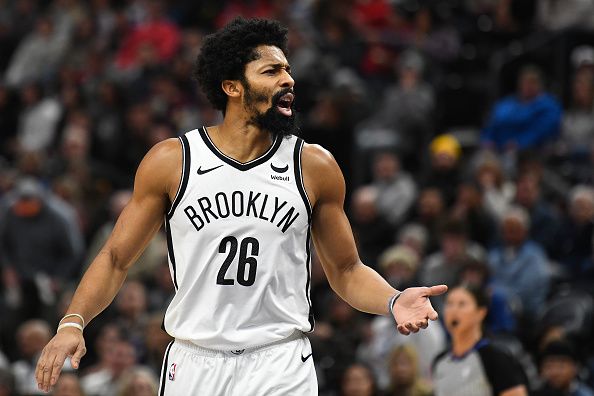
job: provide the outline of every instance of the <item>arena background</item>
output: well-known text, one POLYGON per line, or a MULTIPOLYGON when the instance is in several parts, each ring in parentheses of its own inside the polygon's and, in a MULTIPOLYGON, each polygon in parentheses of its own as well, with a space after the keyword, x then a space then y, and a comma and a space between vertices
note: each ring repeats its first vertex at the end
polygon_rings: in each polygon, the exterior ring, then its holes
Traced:
MULTIPOLYGON (((135 169, 143 156, 156 142, 220 120, 189 76, 204 36, 239 15, 279 19, 290 28, 290 59, 295 80, 302 137, 331 151, 343 170, 348 186, 346 205, 362 258, 397 287, 444 282, 452 286, 461 279, 478 281, 493 299, 484 332, 521 361, 532 390, 544 384, 538 369, 542 351, 549 341, 563 337, 574 346, 569 355, 577 370, 569 378, 594 387, 593 321, 594 135, 594 0, 284 0, 280 1, 104 0, 0 0, 0 345, 0 395, 38 394, 33 373, 38 354, 54 332, 81 274, 102 245, 129 196, 135 169), (514 222, 514 236, 501 232, 504 221, 514 222)), ((165 237, 160 233, 136 264, 115 302, 85 329, 88 353, 75 373, 67 366, 56 394, 117 395, 154 394, 167 337, 160 329, 162 316, 173 291, 167 266, 165 237)), ((431 389, 431 359, 446 347, 448 336, 440 323, 432 323, 428 332, 406 338, 396 334, 391 323, 355 311, 333 295, 316 260, 311 293, 318 325, 311 336, 321 395, 352 395, 344 384, 374 382, 376 390, 368 394, 397 395, 413 383, 431 389), (343 380, 346 368, 362 362, 368 374, 343 380), (394 359, 392 349, 407 344, 405 358, 394 359)), ((433 301, 441 312, 443 299, 433 301)))

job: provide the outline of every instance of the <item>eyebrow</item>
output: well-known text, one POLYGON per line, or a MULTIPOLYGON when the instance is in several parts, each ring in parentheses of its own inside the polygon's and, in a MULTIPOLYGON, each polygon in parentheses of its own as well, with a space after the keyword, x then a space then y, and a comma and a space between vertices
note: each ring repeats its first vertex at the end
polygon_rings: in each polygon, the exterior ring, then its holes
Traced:
POLYGON ((292 70, 291 69, 290 65, 287 63, 274 63, 272 64, 267 64, 263 65, 260 69, 262 70, 266 68, 271 67, 276 70, 285 68, 288 71, 292 70))

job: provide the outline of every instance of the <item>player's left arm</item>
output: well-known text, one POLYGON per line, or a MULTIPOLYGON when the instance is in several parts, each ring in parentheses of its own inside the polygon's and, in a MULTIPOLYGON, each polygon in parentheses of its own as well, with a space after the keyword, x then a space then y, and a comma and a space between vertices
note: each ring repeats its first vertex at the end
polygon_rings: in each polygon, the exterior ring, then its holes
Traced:
MULTIPOLYGON (((330 284, 334 291, 349 304, 360 311, 383 315, 391 315, 387 305, 389 301, 397 292, 374 270, 361 262, 356 247, 351 227, 344 211, 345 184, 343 176, 337 163, 329 152, 316 145, 305 145, 302 155, 304 182, 310 201, 313 207, 312 232, 315 248, 330 284)), ((444 286, 409 288, 398 298, 394 307, 394 315, 401 333, 406 334, 427 327, 427 319, 437 319, 437 314, 431 306, 427 297, 443 293, 448 289, 444 286)))

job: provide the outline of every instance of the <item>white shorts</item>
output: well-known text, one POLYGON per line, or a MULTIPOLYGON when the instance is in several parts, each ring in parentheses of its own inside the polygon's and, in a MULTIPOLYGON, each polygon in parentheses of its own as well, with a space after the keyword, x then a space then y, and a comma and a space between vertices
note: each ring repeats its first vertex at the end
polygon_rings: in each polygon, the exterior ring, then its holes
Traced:
POLYGON ((318 395, 318 385, 313 361, 311 345, 307 337, 302 332, 297 332, 288 338, 265 346, 235 351, 220 351, 203 348, 186 341, 175 340, 169 344, 165 353, 161 375, 159 396, 203 395, 208 396, 273 396, 278 395, 313 396, 318 395))

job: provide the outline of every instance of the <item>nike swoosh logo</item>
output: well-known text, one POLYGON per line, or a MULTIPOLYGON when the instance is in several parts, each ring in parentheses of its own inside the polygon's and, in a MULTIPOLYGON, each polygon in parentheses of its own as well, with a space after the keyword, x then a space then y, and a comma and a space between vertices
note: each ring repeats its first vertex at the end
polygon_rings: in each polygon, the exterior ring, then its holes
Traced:
POLYGON ((302 363, 303 362, 305 362, 308 358, 312 356, 312 353, 310 353, 310 354, 304 357, 305 356, 301 356, 302 363))
POLYGON ((281 168, 282 167, 278 167, 274 166, 271 162, 270 166, 271 165, 272 170, 278 173, 283 173, 287 171, 288 169, 288 164, 281 168))
POLYGON ((201 168, 200 166, 197 170, 197 174, 199 175, 202 175, 207 173, 211 171, 219 168, 223 166, 222 164, 220 165, 209 169, 201 170, 201 168))

